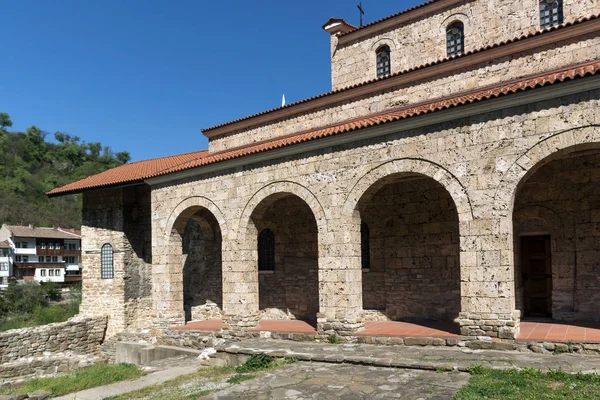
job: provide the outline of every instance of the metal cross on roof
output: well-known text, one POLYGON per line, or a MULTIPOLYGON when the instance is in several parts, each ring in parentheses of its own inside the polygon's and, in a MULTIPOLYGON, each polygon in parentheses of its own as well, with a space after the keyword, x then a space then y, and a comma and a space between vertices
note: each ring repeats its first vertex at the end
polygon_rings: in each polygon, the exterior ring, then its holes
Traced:
POLYGON ((360 2, 357 6, 358 10, 359 8, 360 16, 360 25, 362 28, 363 24, 363 15, 365 14, 363 9, 362 6, 362 2, 360 2))

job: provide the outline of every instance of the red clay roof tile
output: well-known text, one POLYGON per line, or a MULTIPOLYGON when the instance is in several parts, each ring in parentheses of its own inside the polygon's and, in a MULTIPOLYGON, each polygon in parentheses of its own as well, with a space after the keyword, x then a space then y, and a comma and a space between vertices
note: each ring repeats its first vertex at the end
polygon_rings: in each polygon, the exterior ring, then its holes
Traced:
POLYGON ((337 124, 290 135, 257 143, 243 147, 212 154, 203 151, 137 162, 124 165, 53 190, 47 194, 51 196, 79 192, 95 188, 112 186, 138 182, 151 178, 215 163, 321 138, 409 118, 415 116, 507 95, 544 86, 597 74, 600 70, 600 59, 590 62, 569 67, 482 89, 472 91, 439 100, 409 106, 364 117, 357 118, 337 124))

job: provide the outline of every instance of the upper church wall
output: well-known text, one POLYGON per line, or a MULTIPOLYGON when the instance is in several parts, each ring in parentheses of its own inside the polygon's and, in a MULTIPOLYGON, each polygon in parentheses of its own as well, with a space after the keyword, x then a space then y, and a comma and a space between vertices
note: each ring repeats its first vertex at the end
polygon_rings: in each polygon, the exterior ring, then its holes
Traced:
POLYGON ((491 62, 483 62, 472 67, 423 79, 410 80, 410 82, 367 97, 357 98, 324 108, 302 113, 298 115, 211 139, 209 143, 209 152, 214 153, 244 146, 338 123, 352 119, 446 97, 485 87, 499 84, 543 72, 557 69, 579 63, 594 60, 600 57, 600 37, 596 32, 567 41, 550 45, 533 52, 520 53, 498 58, 491 62))
MULTIPOLYGON (((437 61, 447 57, 446 31, 449 26, 460 21, 464 27, 464 53, 505 41, 540 30, 539 0, 516 1, 512 0, 467 0, 456 2, 442 0, 393 18, 384 24, 378 23, 369 27, 368 32, 380 25, 384 28, 396 19, 399 23, 382 31, 374 32, 365 37, 363 31, 367 32, 365 28, 340 36, 332 28, 331 45, 332 52, 331 65, 332 89, 336 90, 372 80, 377 78, 376 53, 382 46, 389 46, 391 74, 396 73, 437 61), (439 9, 427 15, 426 10, 434 6, 439 9), (449 3, 447 7, 442 7, 443 3, 449 3)), ((589 0, 563 0, 563 22, 570 22, 600 13, 600 3, 589 0)))

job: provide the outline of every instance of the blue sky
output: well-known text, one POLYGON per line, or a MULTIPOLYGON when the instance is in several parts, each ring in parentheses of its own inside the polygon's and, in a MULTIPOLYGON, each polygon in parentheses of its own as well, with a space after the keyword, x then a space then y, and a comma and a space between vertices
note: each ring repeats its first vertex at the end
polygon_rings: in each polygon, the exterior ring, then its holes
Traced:
MULTIPOLYGON (((1 8, 0 36, 3 40, 2 60, 0 64, 0 110, 10 114, 16 131, 34 125, 53 134, 57 130, 79 136, 87 142, 99 141, 117 151, 128 150, 134 160, 170 155, 207 148, 207 141, 199 129, 279 106, 284 93, 289 103, 330 90, 329 37, 320 27, 330 17, 340 17, 358 25, 357 0, 256 1, 158 0, 35 0, 4 1, 1 8)), ((366 23, 423 2, 418 0, 363 0, 366 23)))

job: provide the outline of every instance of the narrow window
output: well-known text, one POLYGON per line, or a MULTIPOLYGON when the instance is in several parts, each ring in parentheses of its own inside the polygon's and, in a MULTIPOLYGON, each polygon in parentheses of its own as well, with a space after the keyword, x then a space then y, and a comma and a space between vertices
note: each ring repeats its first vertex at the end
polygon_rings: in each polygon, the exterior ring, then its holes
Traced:
POLYGON ((363 222, 361 225, 361 261, 362 269, 370 269, 370 233, 369 228, 367 224, 363 222))
POLYGON ((111 245, 107 243, 102 246, 101 253, 101 279, 113 279, 114 275, 113 256, 113 249, 111 245))
POLYGON ((386 76, 391 73, 390 60, 390 48, 387 46, 383 46, 378 49, 376 53, 377 75, 378 78, 386 76))
POLYGON ((40 272, 40 276, 46 276, 46 270, 42 269, 40 272))
POLYGON ((275 240, 273 232, 268 228, 261 231, 258 238, 258 267, 259 271, 271 271, 275 269, 275 240))
POLYGON ((562 0, 540 0, 540 25, 541 29, 547 29, 559 25, 563 22, 563 13, 562 0))
POLYGON ((464 26, 462 22, 455 22, 447 28, 446 34, 447 44, 447 56, 450 57, 456 56, 462 54, 464 51, 464 26))

